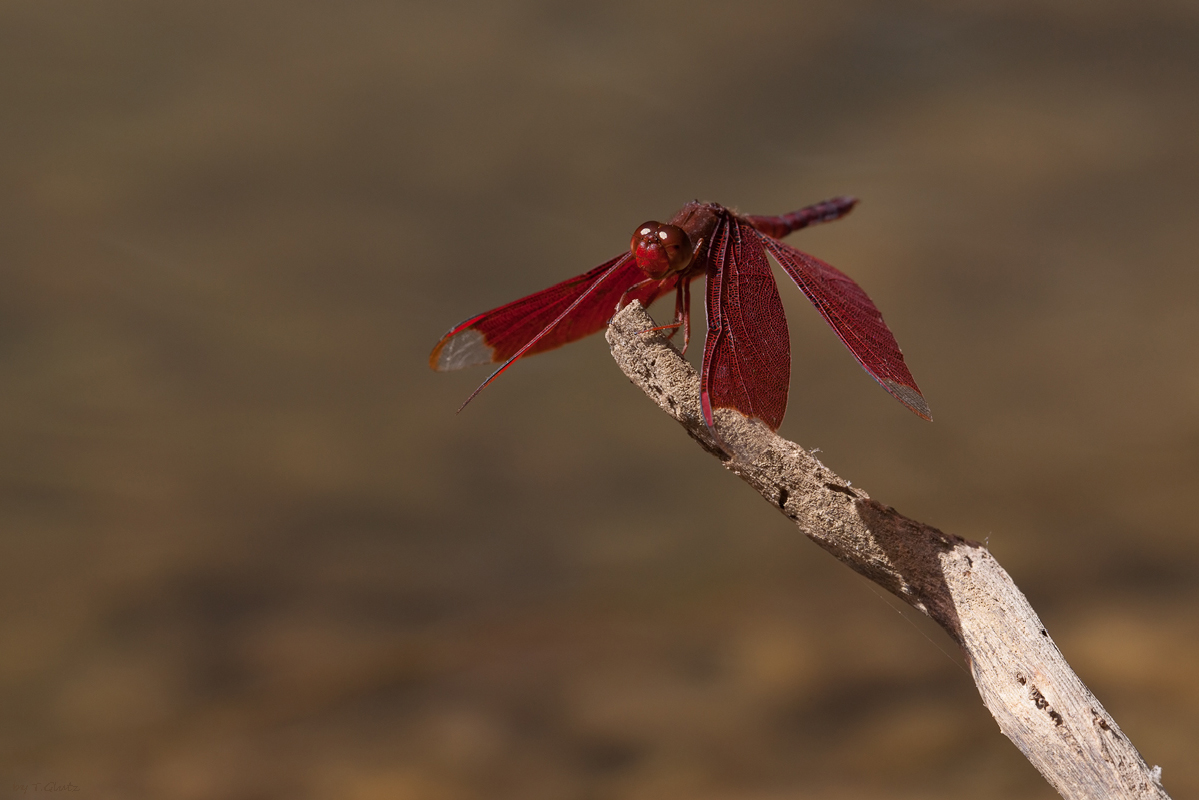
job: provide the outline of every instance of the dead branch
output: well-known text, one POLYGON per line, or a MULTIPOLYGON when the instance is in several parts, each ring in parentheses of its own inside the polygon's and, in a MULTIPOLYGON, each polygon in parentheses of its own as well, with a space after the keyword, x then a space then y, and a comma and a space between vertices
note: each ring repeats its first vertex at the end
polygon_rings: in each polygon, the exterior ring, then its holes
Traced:
POLYGON ((717 440, 701 418, 697 374, 672 345, 636 301, 614 317, 606 334, 614 358, 625 374, 696 440, 796 524, 800 531, 844 563, 935 620, 964 651, 981 697, 1003 731, 1064 798, 1169 798, 1160 784, 1161 768, 1150 769, 1130 741, 1070 667, 1022 593, 985 547, 907 518, 835 475, 808 451, 730 410, 716 411, 717 440))

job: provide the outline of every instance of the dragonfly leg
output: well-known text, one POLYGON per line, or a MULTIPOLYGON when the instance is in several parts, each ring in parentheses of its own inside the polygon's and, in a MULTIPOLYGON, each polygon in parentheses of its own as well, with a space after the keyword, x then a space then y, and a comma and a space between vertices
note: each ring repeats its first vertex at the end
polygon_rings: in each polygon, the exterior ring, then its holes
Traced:
MULTIPOLYGON (((648 284, 662 280, 658 278, 648 278, 633 285, 623 293, 617 307, 617 311, 621 310, 627 303, 628 294, 648 284)), ((668 330, 672 331, 671 336, 682 324, 677 315, 676 310, 676 320, 672 324, 654 327, 640 332, 642 334, 659 331, 668 330)))
POLYGON ((676 322, 681 321, 684 333, 684 342, 681 354, 685 356, 689 345, 690 337, 690 281, 682 280, 678 288, 678 292, 676 300, 676 322))
POLYGON ((660 331, 668 330, 672 331, 671 336, 672 338, 674 334, 678 330, 682 323, 678 322, 675 322, 667 325, 657 326, 638 332, 644 334, 660 331))
POLYGON ((629 294, 641 288, 650 283, 658 282, 661 279, 653 278, 646 278, 630 286, 621 296, 616 307, 617 313, 624 308, 628 301, 627 300, 629 294))
POLYGON ((690 335, 690 320, 689 316, 690 300, 690 280, 681 280, 676 288, 676 302, 675 319, 671 324, 653 327, 640 333, 647 333, 665 330, 672 330, 671 338, 680 327, 684 330, 684 341, 681 354, 685 356, 689 345, 690 335))

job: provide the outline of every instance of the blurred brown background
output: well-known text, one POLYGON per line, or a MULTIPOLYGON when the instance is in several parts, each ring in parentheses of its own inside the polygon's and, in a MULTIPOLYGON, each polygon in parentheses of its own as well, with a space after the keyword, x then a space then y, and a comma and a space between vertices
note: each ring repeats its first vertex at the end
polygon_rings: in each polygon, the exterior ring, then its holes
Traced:
POLYGON ((53 781, 101 798, 512 798, 517 800, 1056 797, 994 725, 946 636, 822 553, 662 416, 615 369, 600 336, 518 365, 459 416, 453 412, 487 371, 437 375, 425 365, 429 348, 453 322, 594 266, 622 250, 634 226, 698 197, 767 215, 847 192, 863 199, 853 216, 789 240, 856 276, 884 311, 936 416, 931 426, 904 410, 865 375, 791 284, 781 284, 794 335, 792 399, 783 431, 881 501, 953 533, 984 539, 1026 592, 1069 659, 1179 799, 1199 793, 1199 532, 1192 509, 1199 475, 1199 8, 1194 2, 935 3, 865 2, 83 3, 13 0, 0 4, 0 438, 4 458, 0 526, 0 789, 53 781))

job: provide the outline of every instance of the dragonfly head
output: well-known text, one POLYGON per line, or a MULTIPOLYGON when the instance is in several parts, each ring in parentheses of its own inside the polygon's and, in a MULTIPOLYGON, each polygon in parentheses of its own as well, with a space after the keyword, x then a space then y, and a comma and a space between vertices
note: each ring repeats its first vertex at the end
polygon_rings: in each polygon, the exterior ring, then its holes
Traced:
POLYGON ((693 244, 684 230, 674 225, 650 221, 638 226, 632 237, 630 248, 638 266, 649 278, 660 279, 672 274, 681 272, 689 266, 693 257, 693 244))

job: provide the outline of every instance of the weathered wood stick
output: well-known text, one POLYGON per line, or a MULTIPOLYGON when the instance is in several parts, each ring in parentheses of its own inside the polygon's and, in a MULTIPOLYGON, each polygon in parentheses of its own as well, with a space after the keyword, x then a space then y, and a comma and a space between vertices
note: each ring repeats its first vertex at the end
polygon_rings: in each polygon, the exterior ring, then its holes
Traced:
POLYGON ((1005 733, 1065 799, 1155 798, 1167 800, 1158 766, 1150 769, 1119 727, 1070 667, 1022 593, 985 547, 907 518, 835 475, 805 449, 731 410, 716 411, 716 438, 700 416, 698 375, 673 346, 636 301, 616 315, 606 333, 615 360, 625 374, 696 440, 796 524, 800 531, 844 563, 938 622, 963 650, 983 701, 1005 733))

